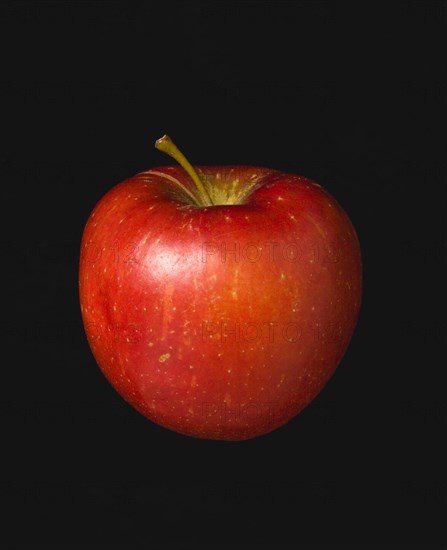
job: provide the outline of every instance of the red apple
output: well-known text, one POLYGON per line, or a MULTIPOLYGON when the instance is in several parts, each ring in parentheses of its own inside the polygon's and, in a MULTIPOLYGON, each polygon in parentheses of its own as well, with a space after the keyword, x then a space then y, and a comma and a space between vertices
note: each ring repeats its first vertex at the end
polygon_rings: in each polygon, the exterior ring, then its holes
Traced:
POLYGON ((354 227, 340 205, 321 186, 303 177, 265 168, 246 166, 201 166, 194 169, 166 135, 155 144, 180 162, 181 166, 167 166, 145 171, 115 186, 96 205, 86 225, 82 240, 80 267, 80 303, 87 336, 94 355, 106 378, 129 403, 155 423, 189 436, 212 439, 241 440, 265 434, 288 422, 313 400, 332 375, 345 353, 355 327, 361 301, 362 274, 360 248, 354 227))

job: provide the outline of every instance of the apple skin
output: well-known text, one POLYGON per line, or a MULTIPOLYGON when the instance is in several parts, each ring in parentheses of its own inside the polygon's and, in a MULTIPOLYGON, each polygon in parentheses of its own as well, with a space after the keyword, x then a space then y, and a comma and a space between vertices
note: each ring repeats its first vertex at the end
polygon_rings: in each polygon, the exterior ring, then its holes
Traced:
POLYGON ((319 185, 306 178, 269 169, 249 166, 203 166, 195 168, 218 203, 252 189, 241 203, 201 207, 192 204, 175 183, 176 178, 190 191, 195 187, 182 167, 164 166, 141 173, 115 186, 99 201, 88 220, 82 237, 79 279, 81 312, 88 340, 96 360, 107 379, 125 400, 153 422, 185 435, 206 439, 243 440, 265 434, 288 422, 313 400, 331 377, 347 349, 356 324, 361 303, 362 275, 360 248, 355 229, 341 206, 319 185))

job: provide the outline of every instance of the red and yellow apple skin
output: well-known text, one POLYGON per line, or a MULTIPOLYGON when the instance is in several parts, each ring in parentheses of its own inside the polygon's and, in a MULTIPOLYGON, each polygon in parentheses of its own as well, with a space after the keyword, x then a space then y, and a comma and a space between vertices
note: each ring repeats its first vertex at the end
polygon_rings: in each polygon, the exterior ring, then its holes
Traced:
POLYGON ((242 440, 265 434, 287 423, 315 398, 339 365, 353 334, 361 305, 362 271, 359 243, 353 225, 340 205, 320 186, 306 178, 269 169, 247 166, 195 167, 215 205, 195 205, 188 193, 194 189, 192 178, 180 167, 168 166, 143 172, 112 188, 97 204, 87 222, 82 240, 79 277, 81 309, 86 332, 94 356, 106 378, 128 403, 155 423, 188 436, 211 439, 242 440))

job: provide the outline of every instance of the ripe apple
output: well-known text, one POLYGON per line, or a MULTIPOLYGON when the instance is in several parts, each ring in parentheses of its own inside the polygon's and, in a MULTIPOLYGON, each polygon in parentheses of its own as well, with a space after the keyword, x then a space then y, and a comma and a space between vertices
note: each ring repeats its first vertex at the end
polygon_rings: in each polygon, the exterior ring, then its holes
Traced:
POLYGON ((305 178, 271 169, 248 166, 202 166, 194 168, 166 135, 155 146, 177 160, 181 166, 166 166, 142 172, 113 187, 96 205, 86 224, 82 240, 79 277, 81 309, 86 332, 94 356, 107 379, 121 395, 143 415, 162 426, 189 436, 211 439, 242 440, 268 433, 289 421, 314 399, 335 371, 346 350, 354 330, 361 302, 362 273, 360 249, 354 226, 336 200, 319 185, 305 178))

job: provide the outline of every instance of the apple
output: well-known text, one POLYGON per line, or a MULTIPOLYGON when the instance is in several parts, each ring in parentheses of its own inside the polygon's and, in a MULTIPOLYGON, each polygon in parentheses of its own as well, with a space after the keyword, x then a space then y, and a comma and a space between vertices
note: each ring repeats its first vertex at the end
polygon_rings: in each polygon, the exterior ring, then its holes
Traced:
POLYGON ((113 187, 98 203, 88 219, 82 238, 79 275, 81 311, 88 341, 101 371, 123 398, 151 421, 182 434, 206 439, 243 440, 265 434, 287 423, 315 398, 335 371, 348 346, 358 318, 362 288, 361 254, 356 232, 348 216, 332 196, 319 185, 304 177, 266 168, 247 166, 202 166, 193 168, 167 135, 158 140, 155 146, 177 160, 180 165, 158 167, 138 174, 113 187))

